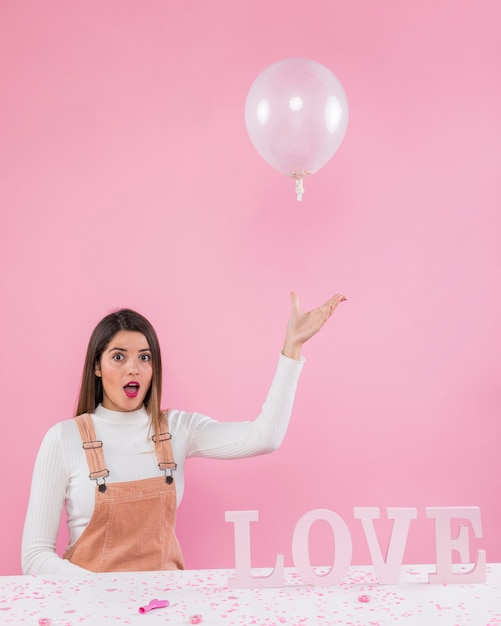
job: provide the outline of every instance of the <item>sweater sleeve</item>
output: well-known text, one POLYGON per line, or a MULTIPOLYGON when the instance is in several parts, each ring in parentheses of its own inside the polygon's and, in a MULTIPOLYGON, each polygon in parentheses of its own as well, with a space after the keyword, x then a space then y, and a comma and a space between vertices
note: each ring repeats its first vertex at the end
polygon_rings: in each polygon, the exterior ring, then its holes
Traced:
POLYGON ((223 459, 232 459, 270 453, 280 446, 285 436, 290 419, 298 380, 305 360, 299 361, 280 355, 278 366, 261 412, 257 418, 252 421, 232 422, 220 422, 197 413, 190 426, 191 430, 188 436, 189 443, 186 456, 199 456, 223 459))
POLYGON ((68 471, 65 466, 61 436, 62 424, 58 423, 48 431, 43 440, 36 459, 22 541, 22 569, 24 574, 45 575, 56 576, 64 578, 87 575, 86 571, 59 556, 56 551, 56 542, 59 529, 68 481, 68 471))

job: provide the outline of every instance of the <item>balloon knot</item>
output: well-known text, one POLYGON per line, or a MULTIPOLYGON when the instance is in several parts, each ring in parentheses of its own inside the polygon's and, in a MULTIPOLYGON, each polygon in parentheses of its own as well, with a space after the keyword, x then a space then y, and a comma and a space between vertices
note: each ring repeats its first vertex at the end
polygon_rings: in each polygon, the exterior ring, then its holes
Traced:
POLYGON ((304 192, 303 181, 302 183, 302 178, 297 178, 296 181, 295 189, 297 196, 297 201, 301 201, 302 200, 302 196, 304 192))

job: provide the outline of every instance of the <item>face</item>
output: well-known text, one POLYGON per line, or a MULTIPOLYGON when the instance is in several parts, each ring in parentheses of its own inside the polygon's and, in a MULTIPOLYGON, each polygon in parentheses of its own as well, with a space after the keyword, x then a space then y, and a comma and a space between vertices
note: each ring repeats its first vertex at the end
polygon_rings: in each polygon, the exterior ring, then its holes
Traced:
POLYGON ((102 353, 100 361, 96 367, 95 374, 102 378, 103 394, 103 406, 108 409, 125 412, 137 410, 142 407, 146 395, 151 385, 152 377, 151 350, 145 337, 142 333, 133 331, 119 331, 111 340, 102 353))

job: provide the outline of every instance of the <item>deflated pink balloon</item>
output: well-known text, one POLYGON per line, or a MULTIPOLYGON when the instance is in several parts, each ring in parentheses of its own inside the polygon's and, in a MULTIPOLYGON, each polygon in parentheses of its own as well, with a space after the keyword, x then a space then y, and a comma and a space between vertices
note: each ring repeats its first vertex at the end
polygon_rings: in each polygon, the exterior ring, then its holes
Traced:
POLYGON ((286 59, 273 64, 260 73, 251 86, 247 96, 245 108, 245 120, 248 133, 253 145, 266 162, 283 174, 296 179, 296 191, 300 200, 303 192, 302 179, 316 172, 330 160, 340 145, 347 129, 348 117, 348 104, 345 92, 340 82, 330 70, 318 62, 305 59, 286 59))

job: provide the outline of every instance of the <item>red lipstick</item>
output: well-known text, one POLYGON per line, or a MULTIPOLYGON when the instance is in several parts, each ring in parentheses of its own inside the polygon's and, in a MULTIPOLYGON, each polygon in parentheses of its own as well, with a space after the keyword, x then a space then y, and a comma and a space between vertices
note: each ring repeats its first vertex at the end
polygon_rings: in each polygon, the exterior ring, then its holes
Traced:
POLYGON ((138 393, 139 393, 140 385, 138 382, 134 381, 130 381, 127 385, 124 386, 124 391, 127 397, 129 398, 133 398, 137 397, 138 393))

